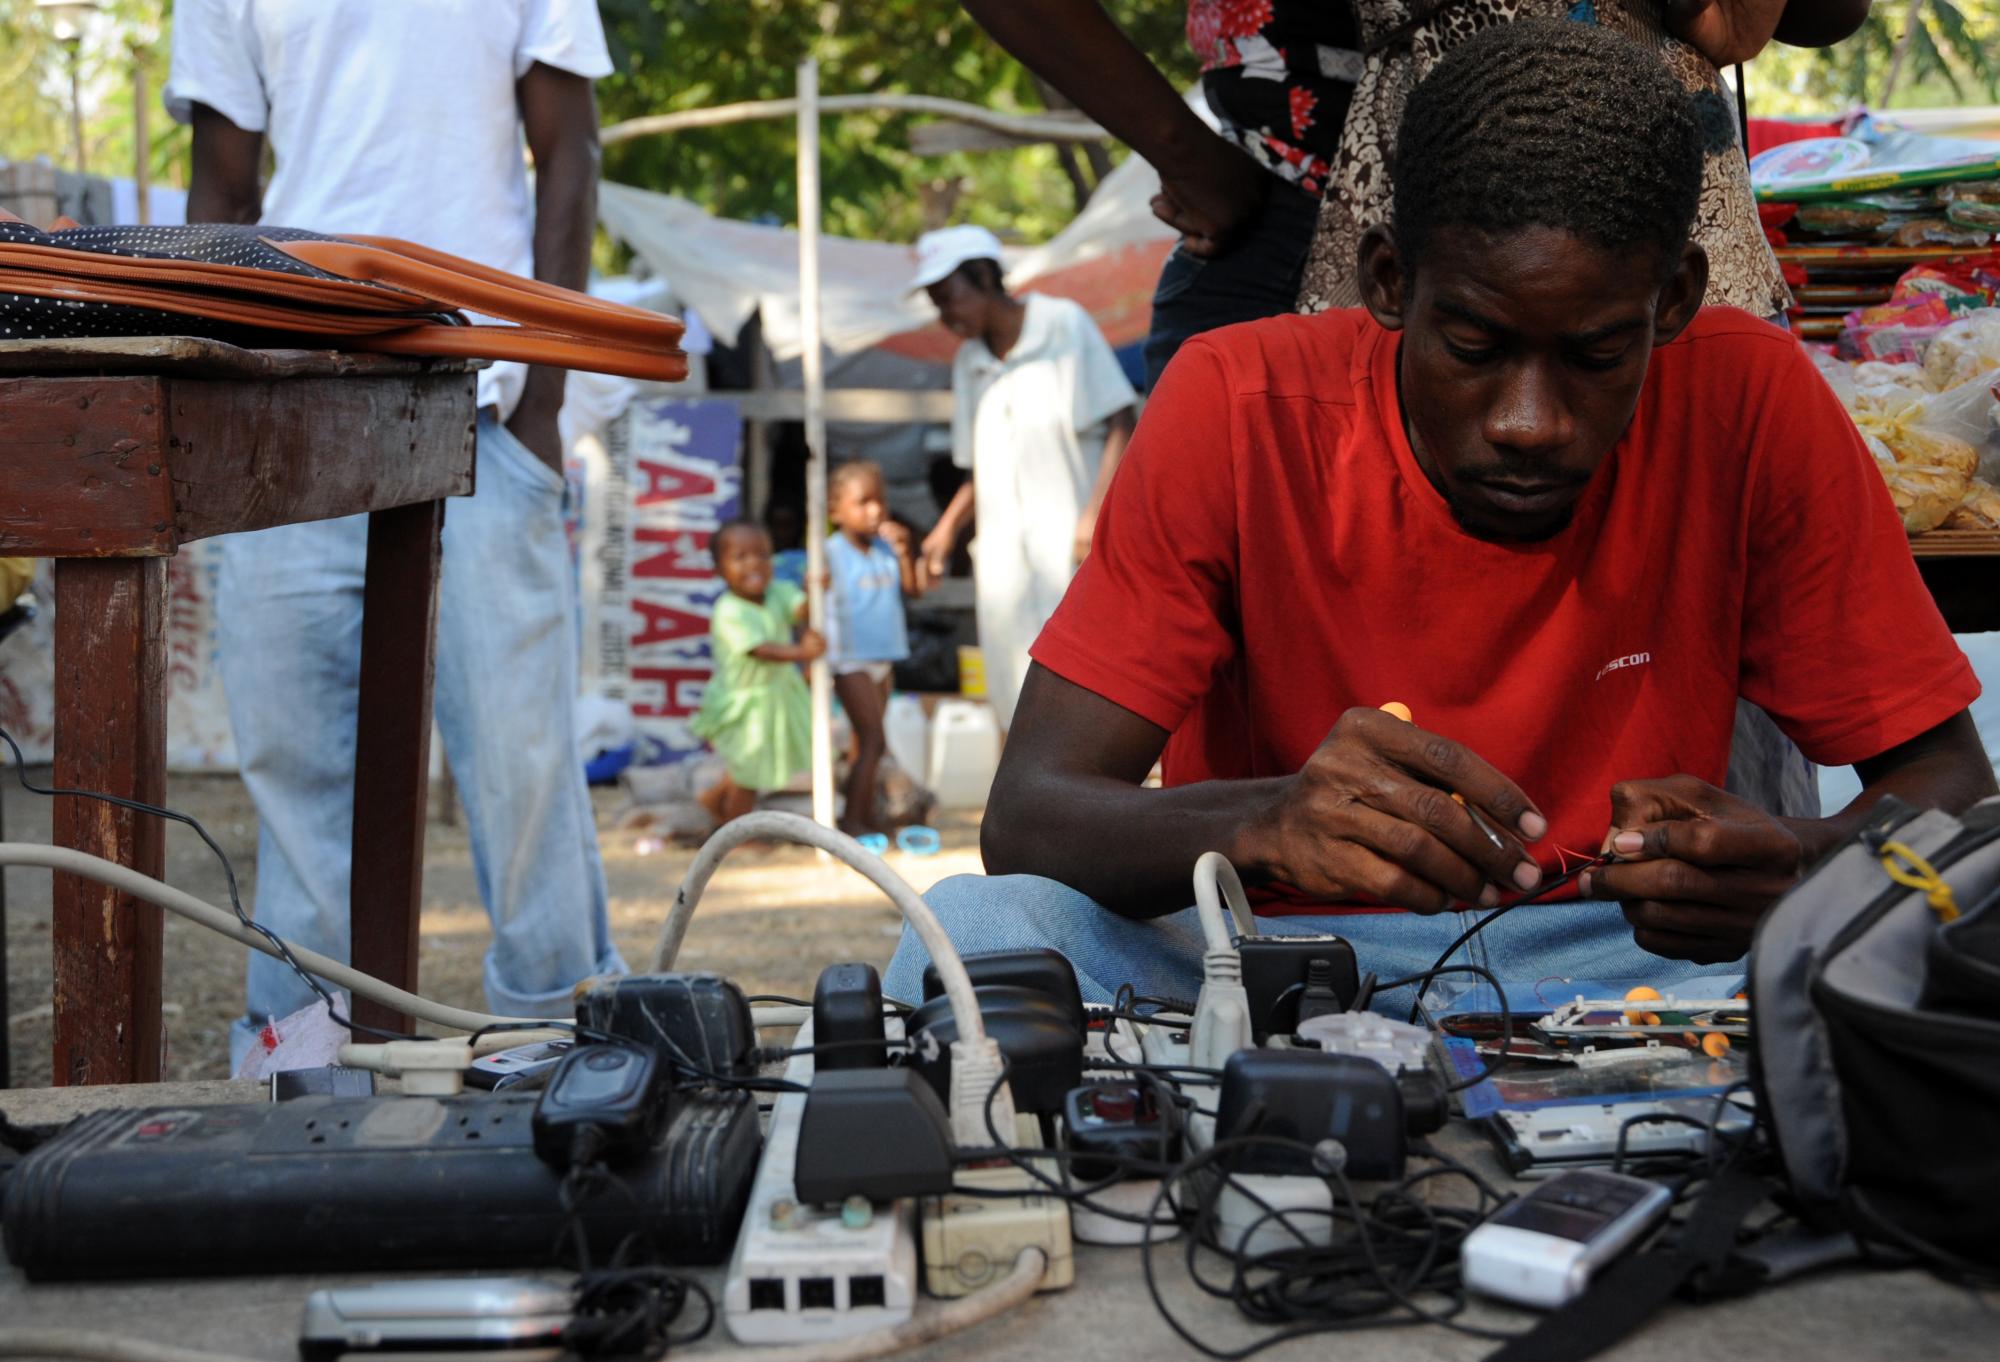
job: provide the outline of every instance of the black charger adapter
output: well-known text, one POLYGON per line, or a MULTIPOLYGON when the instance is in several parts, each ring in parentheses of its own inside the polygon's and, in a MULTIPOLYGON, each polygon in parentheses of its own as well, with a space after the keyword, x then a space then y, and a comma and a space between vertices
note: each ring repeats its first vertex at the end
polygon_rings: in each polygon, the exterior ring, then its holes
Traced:
POLYGON ((583 1045, 571 1050, 558 1066, 536 1103, 531 1121, 535 1153, 554 1168, 600 1161, 615 1163, 642 1155, 654 1147, 669 1112, 672 1092, 668 1068, 649 1047, 624 1042, 583 1045))

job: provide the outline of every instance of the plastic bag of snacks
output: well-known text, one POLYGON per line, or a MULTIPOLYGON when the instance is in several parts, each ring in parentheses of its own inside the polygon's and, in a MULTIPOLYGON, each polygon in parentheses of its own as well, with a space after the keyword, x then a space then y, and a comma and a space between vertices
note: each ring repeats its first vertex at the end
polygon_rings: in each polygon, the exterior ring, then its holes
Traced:
POLYGON ((1931 339, 1924 352, 1923 367, 1932 387, 1942 392, 2000 370, 2000 309, 1989 308, 1971 313, 1953 322, 1931 339))
POLYGON ((1959 508, 1972 482, 1968 474, 1954 469, 1899 464, 1885 472, 1885 481, 1907 534, 1914 536, 1939 527, 1959 508))
POLYGON ((1975 478, 1957 506, 1941 524, 1943 529, 2000 530, 2000 490, 1991 483, 1975 478))

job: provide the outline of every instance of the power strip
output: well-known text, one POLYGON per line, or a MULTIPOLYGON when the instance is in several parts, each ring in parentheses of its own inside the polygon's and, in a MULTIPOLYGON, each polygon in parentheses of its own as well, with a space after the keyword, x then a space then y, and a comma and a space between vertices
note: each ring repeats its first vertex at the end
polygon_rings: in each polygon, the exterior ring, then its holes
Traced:
MULTIPOLYGON (((918 1287, 914 1199, 904 1199, 855 1211, 799 1205, 793 1182, 805 1093, 779 1094, 772 1110, 764 1148, 723 1292, 723 1318, 733 1338, 744 1344, 798 1344, 836 1340, 904 1323, 912 1317, 918 1287)), ((788 1061, 785 1078, 808 1085, 813 1072, 812 1056, 799 1054, 788 1061)), ((796 1047, 811 1045, 810 1020, 797 1032, 796 1047)), ((892 1041, 898 1029, 891 1020, 892 1041)))
MULTIPOLYGON (((1023 1248, 1040 1246, 1048 1256, 1048 1265, 1039 1290, 1065 1289, 1074 1282, 1074 1261, 1068 1204, 1054 1195, 982 1196, 967 1192, 925 1199, 922 1216, 925 1287, 932 1295, 944 1298, 961 1297, 1006 1275, 1023 1248)), ((1043 1184, 1012 1163, 962 1170, 955 1181, 961 1187, 1020 1193, 1043 1184)), ((1043 1160, 1036 1165, 1053 1178, 1053 1165, 1043 1160)))

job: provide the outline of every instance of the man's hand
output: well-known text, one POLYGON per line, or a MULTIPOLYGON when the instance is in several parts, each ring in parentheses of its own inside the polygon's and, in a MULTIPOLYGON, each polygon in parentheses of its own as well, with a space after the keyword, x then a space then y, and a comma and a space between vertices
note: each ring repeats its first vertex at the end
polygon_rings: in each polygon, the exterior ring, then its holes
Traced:
POLYGON ((1804 852, 1796 834, 1769 813, 1691 776, 1679 775, 1663 779, 1623 782, 1612 788, 1612 825, 1604 846, 1622 861, 1587 872, 1579 886, 1583 896, 1621 900, 1639 946, 1657 955, 1712 964, 1743 956, 1762 915, 1799 877, 1804 852))
POLYGON ((1462 745, 1381 711, 1357 708, 1345 712, 1298 775, 1278 785, 1269 815, 1256 821, 1239 855, 1252 872, 1322 898, 1363 896, 1428 914, 1465 902, 1493 906, 1503 894, 1534 889, 1542 873, 1515 838, 1537 839, 1547 831, 1546 821, 1512 782, 1462 745), (1501 834, 1496 848, 1466 806, 1476 807, 1501 834))
POLYGON ((923 539, 921 550, 921 561, 930 579, 934 581, 942 579, 948 574, 951 557, 956 547, 955 527, 948 527, 941 523, 923 539))
POLYGON ((1665 0, 1664 13, 1665 27, 1670 34, 1698 50, 1718 68, 1752 60, 1770 42, 1785 12, 1787 0, 1665 0))
POLYGON ((1181 248, 1199 258, 1211 258, 1225 252, 1240 232, 1256 215, 1269 188, 1269 175, 1246 154, 1216 135, 1209 135, 1187 159, 1161 170, 1161 192, 1154 196, 1150 206, 1155 216, 1182 233, 1181 248))
POLYGON ((543 370, 531 369, 520 400, 505 424, 510 433, 538 458, 560 476, 563 472, 563 452, 558 420, 562 402, 562 371, 554 371, 553 396, 547 380, 537 381, 543 370))

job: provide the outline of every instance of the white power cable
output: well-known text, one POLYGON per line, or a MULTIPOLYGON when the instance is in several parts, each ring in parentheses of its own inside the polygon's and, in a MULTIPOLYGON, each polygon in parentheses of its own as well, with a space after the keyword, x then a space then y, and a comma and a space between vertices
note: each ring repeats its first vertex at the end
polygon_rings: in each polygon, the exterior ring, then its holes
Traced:
POLYGON ((952 1049, 950 1110, 955 1140, 962 1145, 984 1145, 991 1141, 986 1129, 988 1096, 998 1087, 991 1104, 993 1125, 1002 1132, 1014 1130, 1015 1116, 1010 1091, 999 1081, 1002 1070, 999 1048, 985 1032, 972 982, 958 953, 928 904, 899 874, 849 836, 796 814, 772 810, 753 812, 728 823, 710 837, 688 869, 659 936, 651 968, 657 972, 671 970, 699 901, 725 855, 748 842, 772 838, 825 850, 876 885, 900 911, 935 963, 958 1030, 952 1049))
POLYGON ((1194 872, 1194 891, 1197 910, 1208 948, 1212 950, 1233 949, 1229 927, 1232 920, 1237 935, 1253 935, 1256 931, 1254 916, 1239 876, 1232 863, 1220 853, 1210 851, 1198 858, 1194 872), (1226 904, 1228 917, 1223 916, 1226 904))
POLYGON ((1232 864, 1218 852, 1207 852, 1198 858, 1193 874, 1197 913, 1204 935, 1203 980, 1190 1030, 1190 1063, 1204 1067, 1221 1067, 1230 1054, 1253 1043, 1248 994, 1241 981, 1241 960, 1228 929, 1233 918, 1240 934, 1254 934, 1254 920, 1240 878, 1232 864))
MULTIPOLYGON (((154 878, 111 861, 69 848, 7 842, 0 844, 0 866, 36 867, 73 874, 116 888, 212 930, 248 948, 280 959, 277 949, 266 937, 243 926, 235 915, 154 878)), ((549 1019, 499 1016, 436 1003, 396 987, 311 950, 292 945, 292 954, 305 969, 331 984, 437 1026, 471 1032, 494 1026, 546 1023, 549 1019)), ((797 1026, 810 1016, 810 1009, 790 1006, 753 1007, 753 1016, 760 1027, 797 1026)), ((509 1044, 526 1044, 533 1036, 511 1040, 509 1044)))

